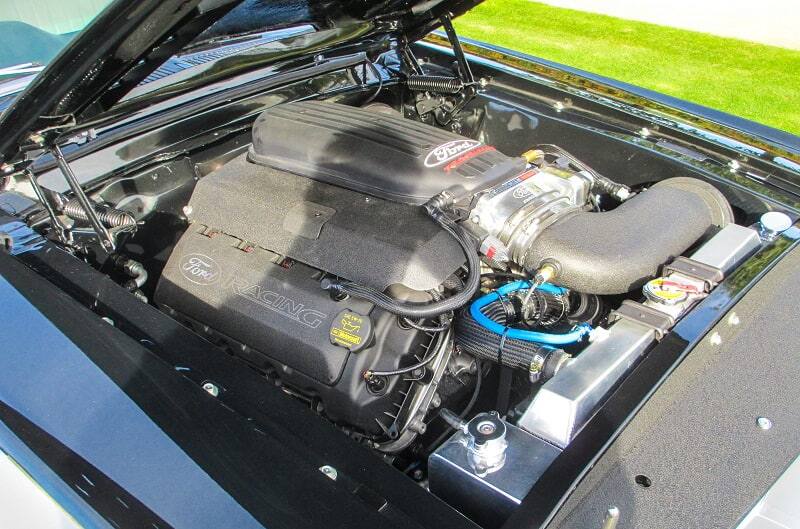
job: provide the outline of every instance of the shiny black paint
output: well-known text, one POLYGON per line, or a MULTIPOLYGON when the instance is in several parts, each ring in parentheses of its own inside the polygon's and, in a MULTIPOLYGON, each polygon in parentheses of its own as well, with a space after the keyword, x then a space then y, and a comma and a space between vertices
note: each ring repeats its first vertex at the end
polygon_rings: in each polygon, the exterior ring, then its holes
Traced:
MULTIPOLYGON (((79 520, 89 516, 88 505, 100 517, 120 526, 143 525, 153 527, 168 527, 167 523, 149 509, 138 499, 74 451, 30 420, 26 416, 4 402, 0 402, 0 419, 8 429, 15 433, 18 439, 28 447, 33 447, 44 465, 72 487, 79 497, 70 502, 60 501, 61 506, 79 520)), ((45 481, 46 486, 51 487, 55 484, 52 479, 45 481)), ((84 527, 95 526, 86 523, 85 519, 81 521, 84 527)), ((17 456, 18 451, 5 449, 17 456)), ((22 466, 28 462, 23 459, 22 466)))
POLYGON ((257 374, 152 307, 143 304, 114 283, 65 252, 50 246, 46 250, 21 255, 27 265, 59 284, 60 289, 8 255, 0 254, 0 291, 7 314, 0 324, 7 343, 0 359, 1 414, 7 426, 98 513, 122 521, 107 499, 119 498, 130 507, 122 513, 137 527, 158 519, 177 527, 471 527, 469 522, 306 408, 267 383, 257 374), (200 389, 209 379, 223 389, 217 400, 200 389), (317 470, 324 464, 335 466, 340 477, 334 482, 317 470), (82 474, 104 490, 92 491, 76 480, 82 474), (97 317, 97 313, 114 320, 114 327, 97 317), (78 303, 60 288, 76 296, 78 303))
MULTIPOLYGON (((135 2, 116 0, 98 15, 33 81, 0 118, 0 126, 5 132, 0 141, 0 159, 7 164, 20 165, 22 152, 55 142, 81 129, 87 121, 109 110, 153 71, 243 0, 146 0, 135 2)), ((303 15, 297 22, 313 24, 321 31, 330 31, 333 39, 297 51, 293 56, 310 58, 316 53, 333 51, 341 47, 370 48, 370 41, 400 40, 408 43, 418 39, 440 25, 439 17, 446 13, 455 17, 476 5, 481 0, 452 0, 435 3, 417 11, 403 0, 387 0, 369 3, 358 0, 344 0, 326 3, 290 0, 282 5, 255 5, 255 10, 298 9, 303 15)), ((194 79, 188 85, 196 89, 216 79, 234 75, 277 59, 274 54, 268 54, 244 68, 234 67, 194 79)))
POLYGON ((461 38, 462 43, 476 56, 496 61, 500 59, 501 63, 494 62, 496 68, 503 62, 502 58, 517 58, 523 67, 527 61, 529 67, 536 65, 561 73, 554 78, 566 80, 570 78, 586 89, 592 88, 586 81, 618 90, 618 94, 623 100, 632 96, 639 97, 644 104, 643 109, 649 111, 656 111, 659 107, 663 109, 670 108, 693 118, 701 118, 709 123, 722 125, 732 130, 742 131, 750 135, 784 147, 796 153, 800 153, 800 137, 790 133, 714 109, 593 73, 543 59, 505 48, 467 38, 461 38))
MULTIPOLYGON (((0 127, 4 132, 0 141, 0 155, 5 163, 11 163, 19 154, 19 150, 32 146, 27 136, 33 132, 40 132, 51 138, 75 125, 77 116, 93 104, 122 76, 138 63, 150 52, 165 59, 230 8, 224 5, 205 14, 197 10, 201 0, 145 0, 139 3, 120 0, 110 5, 39 74, 0 119, 0 127), (171 34, 179 28, 187 28, 173 38, 171 34), (202 24, 193 23, 197 19, 204 20, 202 24)), ((159 65, 149 62, 153 69, 159 65)))
MULTIPOLYGON (((159 105, 148 106, 130 114, 110 128, 97 130, 97 138, 67 152, 65 156, 70 162, 79 180, 86 185, 114 173, 127 172, 155 159, 163 161, 243 133, 249 135, 250 126, 257 115, 268 107, 288 101, 316 97, 322 94, 331 95, 358 87, 361 83, 353 81, 352 67, 363 62, 363 56, 355 55, 313 66, 298 72, 269 68, 257 73, 265 78, 241 85, 235 79, 219 94, 198 94, 159 105), (307 76, 314 76, 314 82, 307 81, 307 76)), ((57 190, 65 189, 65 184, 51 157, 43 156, 32 165, 43 186, 57 190)))
MULTIPOLYGON (((72 257, 50 247, 50 257, 65 262, 55 265, 33 253, 20 256, 31 267, 87 306, 93 305, 92 296, 100 298, 93 310, 115 320, 118 329, 146 344, 149 349, 141 357, 157 357, 167 365, 189 367, 177 379, 189 381, 188 385, 166 376, 166 371, 143 361, 139 364, 114 355, 104 365, 100 354, 86 356, 87 361, 111 371, 119 370, 134 377, 139 370, 158 383, 143 383, 143 388, 158 395, 170 394, 168 403, 180 417, 177 404, 202 407, 202 415, 180 425, 188 430, 186 443, 191 445, 209 434, 203 422, 217 414, 207 404, 222 405, 255 423, 273 425, 269 433, 301 454, 296 475, 282 478, 302 482, 315 474, 317 465, 332 462, 348 476, 357 476, 345 486, 362 503, 373 506, 394 491, 398 508, 413 520, 417 516, 428 516, 421 526, 443 526, 460 521, 456 514, 439 504, 435 507, 409 488, 414 486, 390 469, 373 457, 361 454, 362 449, 344 441, 344 437, 300 405, 276 391, 265 391, 263 380, 256 374, 226 361, 226 356, 188 332, 178 332, 165 321, 164 316, 132 299, 118 287, 72 257), (213 402, 197 387, 210 376, 225 389, 221 399, 213 402), (200 400, 203 404, 185 404, 185 396, 200 400), (187 393, 180 400, 172 393, 187 393), (117 363, 128 365, 123 370, 117 363)), ((763 257, 730 278, 645 359, 568 449, 545 476, 509 523, 508 527, 533 527, 545 522, 592 460, 626 423, 642 401, 702 335, 794 242, 788 238, 782 240, 763 257)), ((793 182, 791 173, 773 164, 769 157, 758 153, 751 161, 754 170, 769 176, 760 182, 729 172, 723 161, 741 156, 740 149, 722 146, 714 138, 699 139, 691 132, 670 129, 662 123, 662 134, 699 149, 705 157, 701 160, 689 159, 635 135, 636 128, 655 123, 647 113, 633 113, 627 108, 610 106, 587 96, 583 103, 554 118, 564 121, 564 130, 580 127, 584 139, 577 143, 591 155, 593 133, 651 152, 664 159, 677 160, 745 193, 755 193, 760 207, 786 207, 779 204, 792 203, 793 182), (776 184, 776 179, 785 179, 787 189, 776 184), (566 125, 567 119, 582 126, 566 125)), ((258 95, 208 109, 209 128, 204 129, 201 117, 169 127, 169 116, 161 116, 160 129, 139 138, 131 137, 137 132, 132 124, 124 149, 118 145, 108 147, 109 158, 103 162, 109 171, 147 162, 147 153, 160 152, 166 156, 204 146, 213 141, 210 130, 216 128, 217 138, 245 134, 250 117, 258 113, 265 103, 313 95, 320 87, 295 83, 268 95, 258 95), (226 126, 226 113, 229 120, 241 118, 238 125, 226 126)), ((489 96, 496 98, 494 116, 499 119, 513 111, 518 103, 534 107, 543 114, 553 114, 546 103, 563 99, 566 92, 548 82, 535 82, 500 65, 483 62, 476 64, 476 73, 487 72, 496 79, 498 86, 489 96)), ((244 491, 245 485, 233 492, 239 470, 250 480, 278 480, 262 466, 258 472, 242 468, 265 446, 256 442, 245 446, 237 445, 230 459, 220 463, 216 456, 200 451, 194 461, 205 470, 216 465, 225 467, 224 490, 261 521, 269 520, 271 527, 287 521, 259 503, 269 494, 260 489, 254 492, 244 491), (249 501, 258 504, 251 510, 249 501)), ((86 390, 81 408, 93 412, 97 403, 92 392, 86 390)), ((0 273, 24 276, 21 270, 7 268, 7 256, 1 256, 0 273)), ((738 128, 764 144, 771 140, 754 128, 748 134, 746 124, 738 128)), ((294 502, 293 522, 298 524, 307 505, 294 502)), ((352 497, 331 495, 322 497, 349 507, 352 497)), ((227 440, 211 435, 216 449, 232 447, 227 440)), ((90 472, 99 468, 89 456, 85 466, 75 465, 90 472)), ((240 424, 228 418, 221 423, 237 432, 240 424)), ((20 427, 31 415, 19 423, 11 414, 6 419, 20 427)), ((58 297, 57 289, 47 287, 47 296, 58 297)), ((155 509, 159 516, 168 517, 169 509, 155 509)), ((332 515, 326 520, 330 526, 341 520, 332 515)), ((372 517, 360 519, 356 525, 371 523, 372 517)), ((47 312, 46 316, 59 322, 59 315, 47 312)), ((46 312, 46 303, 40 301, 39 311, 46 312)), ((37 375, 29 365, 25 375, 37 375)), ((9 394, 2 384, 3 402, 9 394)), ((787 150, 785 141, 775 148, 787 150)), ((82 327, 76 335, 85 334, 87 327, 82 327)), ((136 395, 146 403, 147 395, 136 395)), ((203 101, 194 109, 206 108, 203 101)), ((606 164, 619 163, 611 157, 606 164)), ((286 447, 276 449, 281 456, 286 447)), ((392 523, 381 519, 378 525, 392 523)), ((443 65, 447 56, 445 52, 441 57, 443 65)), ((30 286, 38 282, 29 277, 30 286)), ((36 448, 43 451, 49 443, 36 448)), ((48 386, 42 393, 53 392, 48 386)))
MULTIPOLYGON (((628 141, 653 149, 660 149, 658 141, 667 140, 695 153, 696 158, 721 165, 731 179, 765 182, 795 194, 800 193, 800 137, 740 118, 589 73, 495 46, 463 39, 466 52, 470 53, 475 75, 492 79, 492 86, 507 99, 516 99, 562 120, 598 128, 598 132, 626 135, 628 141), (729 171, 727 166, 734 159, 741 167, 737 174, 729 171), (643 127, 647 129, 648 136, 641 135, 643 127), (556 104, 561 104, 560 110, 555 109, 556 104)), ((438 33, 415 45, 416 55, 427 57, 433 65, 449 67, 454 58, 443 37, 438 33)), ((686 156, 674 150, 665 149, 669 156, 682 158, 686 156)))
POLYGON ((546 471, 503 527, 505 529, 524 529, 534 527, 543 527, 549 522, 580 480, 591 470, 592 463, 602 456, 604 451, 680 362, 705 335, 748 291, 766 273, 788 252, 796 249, 800 241, 800 223, 797 223, 778 239, 750 258, 722 283, 688 315, 678 323, 671 333, 655 346, 620 385, 596 414, 546 471))

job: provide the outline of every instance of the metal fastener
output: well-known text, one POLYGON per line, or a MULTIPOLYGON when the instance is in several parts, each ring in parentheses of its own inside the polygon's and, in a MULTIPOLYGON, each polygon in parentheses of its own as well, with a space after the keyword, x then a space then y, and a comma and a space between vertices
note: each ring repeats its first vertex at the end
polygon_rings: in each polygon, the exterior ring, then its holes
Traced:
POLYGON ((336 469, 329 465, 322 465, 319 469, 324 475, 331 479, 335 481, 338 477, 338 473, 336 469))
POLYGON ((731 312, 727 320, 729 325, 731 326, 735 326, 740 325, 741 321, 739 317, 735 312, 731 312))
POLYGON ((183 214, 187 217, 191 215, 193 211, 193 208, 189 205, 187 205, 182 208, 182 210, 183 214))
POLYGON ((615 506, 611 506, 607 511, 603 522, 600 529, 615 529, 618 523, 620 515, 620 510, 615 506))
POLYGON ((206 382, 202 386, 205 391, 214 397, 217 397, 219 394, 219 387, 214 384, 210 382, 206 382))
POLYGON ((756 419, 756 423, 759 428, 763 430, 768 430, 772 428, 773 424, 771 420, 769 418, 765 417, 759 417, 756 419))
POLYGON ((603 520, 603 525, 600 526, 600 529, 615 529, 619 520, 619 508, 615 507, 609 507, 603 520))
POLYGON ((720 334, 718 332, 714 332, 711 336, 710 339, 710 343, 713 345, 719 345, 722 343, 722 339, 720 334))
POLYGON ((423 420, 418 416, 413 419, 408 425, 408 429, 423 436, 427 429, 427 427, 423 420))

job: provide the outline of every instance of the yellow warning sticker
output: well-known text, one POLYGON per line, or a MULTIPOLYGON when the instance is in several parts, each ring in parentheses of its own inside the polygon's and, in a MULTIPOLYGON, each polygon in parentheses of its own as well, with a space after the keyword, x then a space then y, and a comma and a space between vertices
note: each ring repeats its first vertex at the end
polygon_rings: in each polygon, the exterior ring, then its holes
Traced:
POLYGON ((371 336, 371 322, 368 317, 361 315, 349 310, 345 309, 338 314, 333 321, 329 333, 330 340, 332 344, 345 347, 352 351, 355 351, 364 347, 371 336))

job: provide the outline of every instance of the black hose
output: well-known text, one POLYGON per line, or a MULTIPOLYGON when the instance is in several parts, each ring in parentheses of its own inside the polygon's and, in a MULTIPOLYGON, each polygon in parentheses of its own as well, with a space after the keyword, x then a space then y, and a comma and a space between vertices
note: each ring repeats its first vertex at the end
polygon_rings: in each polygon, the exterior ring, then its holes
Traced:
MULTIPOLYGON (((374 75, 378 78, 378 86, 374 93, 364 102, 361 105, 362 107, 367 105, 373 101, 378 95, 381 91, 383 86, 383 80, 382 76, 375 65, 371 62, 367 61, 364 68, 368 65, 372 71, 374 75)), ((365 85, 366 83, 366 70, 365 72, 365 85)))
POLYGON ((445 319, 440 325, 436 326, 427 326, 414 321, 407 317, 400 317, 403 324, 415 329, 426 332, 441 332, 447 330, 451 325, 451 319, 445 319))
POLYGON ((522 274, 510 272, 492 272, 490 273, 482 274, 480 278, 493 279, 526 279, 529 277, 522 274))
MULTIPOLYGON (((476 373, 476 382, 470 400, 462 411, 457 417, 459 421, 463 421, 472 410, 477 402, 481 387, 481 383, 483 376, 481 360, 476 359, 477 368, 476 373)), ((427 453, 439 446, 454 428, 450 421, 447 421, 447 426, 443 432, 425 449, 425 453, 427 453)), ((442 412, 446 409, 442 408, 436 416, 442 416, 442 412)))
POLYGON ((478 358, 509 367, 526 371, 530 370, 532 365, 537 358, 544 358, 546 364, 551 357, 555 360, 566 353, 559 349, 555 349, 538 343, 505 337, 489 331, 475 321, 467 310, 456 319, 455 330, 455 341, 464 351, 478 358))
POLYGON ((395 376, 411 372, 417 369, 423 368, 436 358, 440 352, 442 345, 441 340, 444 335, 438 334, 435 341, 427 351, 428 355, 418 362, 414 364, 393 370, 380 371, 374 370, 366 370, 363 376, 366 381, 374 377, 381 376, 385 377, 390 376, 395 376))
POLYGON ((454 237, 461 247, 466 257, 467 262, 468 276, 463 289, 452 296, 439 301, 426 304, 411 304, 398 301, 375 289, 347 281, 340 281, 328 279, 323 280, 322 287, 339 293, 366 300, 388 312, 415 319, 431 318, 447 312, 453 312, 469 302, 480 287, 480 263, 478 255, 470 236, 463 227, 450 220, 440 209, 431 209, 429 213, 434 220, 446 231, 454 237))
POLYGON ((519 263, 529 270, 538 269, 543 263, 557 262, 560 267, 557 277, 558 284, 571 290, 601 295, 626 293, 638 288, 649 279, 658 275, 663 264, 682 254, 694 243, 730 222, 733 217, 730 206, 724 196, 711 185, 698 179, 686 178, 673 178, 665 180, 627 200, 615 209, 599 213, 591 212, 580 212, 564 217, 548 227, 525 249, 519 263))

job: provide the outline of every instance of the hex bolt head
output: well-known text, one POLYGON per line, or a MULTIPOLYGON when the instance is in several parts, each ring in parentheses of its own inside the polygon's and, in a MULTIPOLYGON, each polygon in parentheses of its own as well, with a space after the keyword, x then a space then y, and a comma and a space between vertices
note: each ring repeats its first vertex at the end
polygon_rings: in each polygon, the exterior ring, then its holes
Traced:
POLYGON ((735 312, 731 312, 727 320, 729 325, 731 326, 735 326, 740 325, 741 321, 739 317, 735 312))
POLYGON ((338 477, 338 473, 336 469, 329 465, 322 465, 319 469, 324 475, 331 479, 335 481, 338 477))
POLYGON ((219 387, 214 384, 210 382, 207 382, 203 384, 202 388, 208 393, 214 397, 217 397, 219 394, 219 387))
POLYGON ((711 344, 716 346, 721 344, 722 340, 721 335, 717 332, 715 332, 711 335, 709 340, 711 344))
POLYGON ((756 423, 759 428, 763 430, 768 430, 772 428, 773 424, 771 420, 769 418, 765 417, 759 417, 756 419, 756 423))

